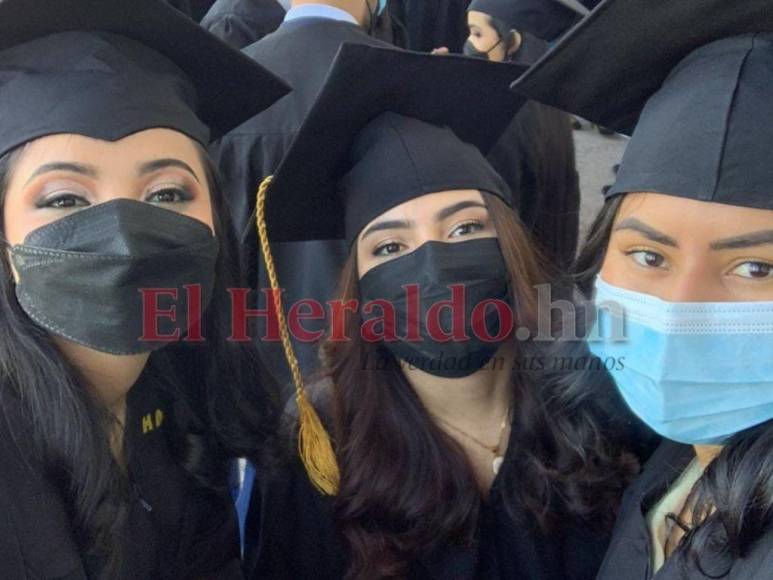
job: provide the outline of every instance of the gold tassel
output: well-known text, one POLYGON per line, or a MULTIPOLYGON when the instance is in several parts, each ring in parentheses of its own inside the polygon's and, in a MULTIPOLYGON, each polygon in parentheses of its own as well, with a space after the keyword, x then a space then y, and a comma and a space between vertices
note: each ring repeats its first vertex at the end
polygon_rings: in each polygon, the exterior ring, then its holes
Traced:
POLYGON ((257 193, 256 208, 256 223, 263 257, 276 306, 281 340, 285 355, 291 371, 296 393, 296 399, 299 415, 299 453, 311 482, 325 495, 337 495, 340 475, 335 455, 330 438, 316 411, 306 395, 302 374, 290 340, 281 299, 274 261, 270 249, 265 218, 266 194, 274 176, 268 176, 261 184, 257 193))

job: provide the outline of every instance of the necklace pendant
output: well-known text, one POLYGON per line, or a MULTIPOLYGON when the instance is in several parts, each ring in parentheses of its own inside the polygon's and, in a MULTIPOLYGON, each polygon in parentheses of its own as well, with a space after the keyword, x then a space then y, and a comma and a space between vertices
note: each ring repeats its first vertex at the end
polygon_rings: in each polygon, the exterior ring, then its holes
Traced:
POLYGON ((504 459, 504 457, 500 456, 495 456, 495 457, 492 462, 492 470, 495 476, 496 475, 497 475, 503 463, 504 459))

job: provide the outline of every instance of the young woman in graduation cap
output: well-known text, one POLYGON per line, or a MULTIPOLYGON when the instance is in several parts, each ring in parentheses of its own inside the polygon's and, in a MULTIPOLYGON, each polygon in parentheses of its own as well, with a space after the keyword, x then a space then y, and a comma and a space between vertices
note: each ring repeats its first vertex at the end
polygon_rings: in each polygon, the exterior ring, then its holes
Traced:
MULTIPOLYGON (((518 207, 520 219, 534 235, 546 257, 555 263, 555 270, 568 271, 576 255, 579 224, 580 193, 570 116, 565 113, 533 101, 527 103, 510 122, 497 143, 488 154, 488 160, 504 179, 515 196, 514 205, 518 207)), ((464 49, 465 55, 497 62, 508 61, 528 66, 534 63, 547 51, 548 43, 580 16, 556 0, 475 0, 468 6, 467 19, 469 34, 464 49)), ((476 89, 484 99, 488 87, 481 86, 476 89)))
POLYGON ((580 278, 588 290, 595 283, 598 326, 590 348, 601 357, 626 358, 625 367, 611 373, 630 408, 666 440, 626 495, 611 547, 599 577, 604 580, 624 578, 760 580, 770 578, 773 566, 773 123, 773 11, 768 1, 666 0, 607 0, 518 85, 521 92, 632 135, 620 171, 579 261, 580 278), (608 341, 609 332, 623 321, 626 334, 621 341, 608 341))
MULTIPOLYGON (((222 134, 286 93, 287 86, 158 0, 7 0, 0 3, 0 199, 4 248, 0 258, 0 575, 3 579, 48 578, 164 579, 241 577, 238 535, 228 495, 206 487, 223 481, 223 439, 215 437, 209 411, 224 421, 236 415, 232 386, 249 383, 253 403, 260 403, 263 391, 238 358, 238 347, 227 345, 221 325, 229 318, 220 298, 230 277, 224 210, 203 148, 212 136, 222 134), (183 335, 186 342, 168 345, 183 335)), ((227 429, 239 429, 235 417, 227 429)))
POLYGON ((467 20, 469 35, 463 51, 468 55, 495 61, 514 60, 529 63, 536 61, 545 51, 550 43, 557 38, 579 19, 580 14, 569 8, 558 0, 473 0, 469 5, 467 12, 467 20))
POLYGON ((326 84, 273 180, 259 190, 256 215, 267 265, 271 264, 269 240, 345 237, 351 253, 341 277, 340 306, 357 301, 348 314, 338 319, 334 313, 324 354, 325 375, 306 392, 288 340, 284 340, 297 387, 299 457, 292 450, 289 465, 270 476, 264 473, 256 487, 247 526, 247 565, 251 578, 530 578, 533 579, 593 579, 607 543, 610 511, 636 463, 618 446, 603 438, 597 414, 605 395, 600 389, 594 402, 576 400, 522 369, 533 345, 526 340, 518 342, 514 331, 494 311, 479 319, 486 329, 475 334, 471 311, 478 304, 495 301, 515 312, 521 340, 536 320, 535 285, 542 281, 539 263, 526 232, 510 206, 511 194, 479 150, 490 147, 502 122, 521 104, 509 94, 507 83, 521 71, 514 66, 458 57, 440 57, 355 45, 343 45, 326 84), (461 323, 465 336, 443 341, 431 332, 428 314, 440 302, 451 297, 451 285, 465 289, 462 319, 443 314, 438 324, 446 332, 461 323), (482 84, 492 88, 484 109, 471 88, 482 84), (421 312, 413 313, 404 289, 414 285, 421 312))

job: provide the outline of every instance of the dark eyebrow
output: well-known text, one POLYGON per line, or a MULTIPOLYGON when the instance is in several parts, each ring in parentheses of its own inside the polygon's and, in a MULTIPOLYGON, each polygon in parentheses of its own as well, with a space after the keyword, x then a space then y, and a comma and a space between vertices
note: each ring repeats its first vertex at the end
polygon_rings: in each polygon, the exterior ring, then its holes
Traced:
POLYGON ((407 229, 414 226, 416 222, 404 220, 389 220, 387 221, 378 222, 369 227, 362 235, 361 240, 363 240, 371 234, 380 231, 392 229, 407 229))
POLYGON ((96 178, 98 174, 97 168, 93 166, 67 162, 53 162, 39 166, 29 178, 25 184, 27 184, 35 178, 46 173, 60 171, 66 171, 81 174, 92 178, 96 178))
POLYGON ((138 172, 139 176, 143 176, 152 173, 156 171, 170 167, 174 167, 185 170, 192 175, 197 182, 200 182, 193 169, 186 163, 177 159, 168 158, 164 159, 160 159, 147 162, 140 165, 138 172))
POLYGON ((727 238, 710 243, 710 248, 717 251, 721 250, 740 249, 769 244, 773 244, 773 230, 764 230, 735 237, 727 238))
POLYGON ((678 244, 675 239, 655 229, 636 218, 626 218, 619 223, 614 229, 614 231, 627 230, 631 230, 639 232, 651 241, 665 245, 677 248, 678 244))
POLYGON ((464 209, 471 207, 481 207, 487 210, 487 206, 483 203, 477 201, 468 200, 462 201, 447 207, 437 212, 435 217, 435 221, 439 222, 464 209))

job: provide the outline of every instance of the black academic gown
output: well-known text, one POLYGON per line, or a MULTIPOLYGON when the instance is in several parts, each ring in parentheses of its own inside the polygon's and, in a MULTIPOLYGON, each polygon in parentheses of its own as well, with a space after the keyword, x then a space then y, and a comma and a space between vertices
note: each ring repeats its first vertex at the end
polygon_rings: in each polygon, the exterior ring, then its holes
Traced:
POLYGON ((277 29, 282 23, 285 13, 284 8, 275 0, 217 0, 201 21, 203 27, 235 48, 241 49, 260 40, 264 37, 277 29))
POLYGON ((214 0, 164 0, 169 4, 176 8, 193 19, 194 21, 199 22, 213 4, 214 0))
POLYGON ((702 559, 702 564, 709 575, 704 575, 691 566, 684 574, 676 558, 669 558, 654 577, 652 573, 650 539, 645 517, 648 512, 665 494, 695 456, 693 447, 668 441, 662 444, 649 460, 642 473, 625 494, 611 543, 597 580, 707 580, 720 577, 724 580, 770 580, 773 576, 773 528, 758 543, 747 558, 731 563, 724 556, 708 554, 702 559), (720 575, 729 570, 728 575, 720 575))
MULTIPOLYGON (((566 519, 563 529, 546 536, 514 522, 506 511, 501 494, 502 479, 497 477, 492 487, 489 501, 482 504, 475 547, 443 545, 410 565, 407 580, 593 580, 608 544, 608 534, 594 531, 582 524, 566 519)), ((247 520, 245 562, 246 577, 251 580, 339 580, 344 577, 348 566, 348 557, 345 542, 335 525, 333 517, 333 498, 321 495, 310 483, 300 461, 275 470, 273 474, 258 474, 247 520)), ((517 452, 512 448, 508 454, 517 452)), ((507 469, 507 460, 502 469, 507 469)))
MULTIPOLYGON (((127 548, 123 578, 134 580, 238 580, 244 576, 241 572, 237 524, 228 494, 216 494, 197 487, 172 458, 168 436, 172 423, 170 406, 148 380, 135 386, 129 394, 126 429, 129 473, 132 485, 127 548)), ((84 580, 97 578, 101 567, 99 558, 85 558, 77 546, 67 508, 59 488, 39 467, 26 434, 29 430, 29 421, 24 419, 16 396, 0 388, 0 515, 0 579, 5 580, 84 580)))
MULTIPOLYGON (((349 42, 380 46, 390 46, 367 35, 363 29, 351 23, 319 18, 305 18, 282 23, 278 30, 245 49, 246 54, 285 80, 293 87, 293 91, 268 109, 234 130, 214 145, 211 152, 225 180, 225 190, 229 200, 238 238, 241 242, 240 257, 246 284, 253 288, 270 288, 264 268, 260 267, 257 233, 250 217, 254 209, 257 189, 264 178, 275 171, 324 83, 328 71, 341 44, 349 42)), ((309 298, 324 302, 334 297, 338 277, 348 252, 343 241, 314 241, 310 242, 272 244, 280 284, 285 290, 283 297, 286 311, 297 300, 309 298)), ((280 384, 289 384, 290 377, 280 342, 258 341, 258 348, 269 371, 280 384)), ((317 369, 317 344, 293 341, 303 371, 308 374, 317 369)), ((325 321, 304 321, 304 328, 309 331, 325 330, 325 321)), ((264 333, 266 325, 258 323, 252 333, 256 338, 264 333)), ((261 295, 257 307, 265 310, 266 298, 261 295)))

